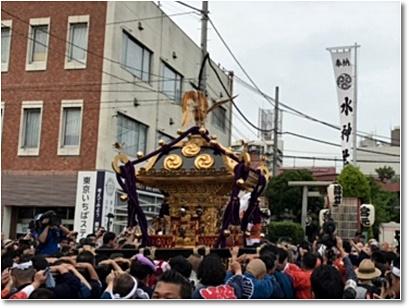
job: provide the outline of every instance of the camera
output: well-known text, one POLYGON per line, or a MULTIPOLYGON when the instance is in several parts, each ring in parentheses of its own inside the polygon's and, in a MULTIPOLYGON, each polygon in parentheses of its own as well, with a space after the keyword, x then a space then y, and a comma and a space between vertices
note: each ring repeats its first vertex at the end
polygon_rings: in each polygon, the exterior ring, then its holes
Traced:
POLYGON ((61 220, 60 219, 54 211, 51 210, 46 212, 41 216, 41 222, 45 219, 49 218, 48 219, 48 223, 45 225, 52 226, 57 226, 61 224, 61 220))
POLYGON ((322 227, 322 231, 319 238, 318 243, 322 245, 322 250, 321 255, 325 256, 327 260, 328 264, 332 264, 335 261, 336 257, 336 253, 335 248, 337 244, 337 241, 335 233, 336 229, 336 225, 333 219, 329 217, 325 220, 325 221, 322 227), (323 250, 324 248, 325 246, 325 250, 323 250))
POLYGON ((319 243, 325 245, 328 249, 336 246, 337 243, 335 233, 336 229, 336 225, 332 218, 328 218, 324 223, 322 227, 322 232, 320 236, 319 243))
POLYGON ((357 283, 352 279, 348 279, 345 284, 343 295, 343 299, 355 299, 357 294, 357 283))
POLYGON ((388 283, 387 279, 386 279, 383 277, 378 277, 374 279, 373 278, 372 282, 375 287, 379 289, 383 288, 387 288, 388 287, 388 283))

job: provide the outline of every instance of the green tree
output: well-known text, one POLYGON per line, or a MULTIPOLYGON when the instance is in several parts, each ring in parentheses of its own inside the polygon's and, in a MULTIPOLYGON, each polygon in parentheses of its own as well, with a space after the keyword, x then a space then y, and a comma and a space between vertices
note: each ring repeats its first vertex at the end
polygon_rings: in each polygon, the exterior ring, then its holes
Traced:
POLYGON ((343 190, 343 197, 353 197, 360 198, 364 202, 368 202, 370 198, 370 188, 368 180, 366 176, 361 172, 359 168, 352 165, 348 165, 344 167, 341 173, 337 179, 338 183, 342 186, 343 190))
POLYGON ((304 231, 299 223, 287 222, 271 222, 268 226, 268 230, 267 237, 271 242, 275 243, 279 241, 280 239, 284 240, 289 241, 293 244, 299 244, 303 241, 304 237, 304 231))
POLYGON ((389 166, 383 166, 385 167, 381 167, 374 170, 377 174, 380 181, 385 182, 386 182, 386 180, 390 181, 395 175, 395 172, 393 168, 389 166))
POLYGON ((393 192, 384 191, 374 178, 368 176, 368 180, 370 188, 370 198, 369 202, 374 205, 375 209, 375 222, 373 226, 373 230, 376 236, 378 235, 379 231, 379 227, 381 223, 392 221, 399 222, 400 208, 400 202, 399 198, 397 194, 393 192))
POLYGON ((302 187, 292 187, 288 186, 288 181, 313 181, 313 178, 311 172, 307 170, 289 170, 284 172, 278 176, 274 177, 269 183, 265 195, 269 201, 269 205, 272 215, 276 215, 279 216, 285 212, 284 210, 287 209, 295 216, 300 216, 301 212, 302 198, 302 187))

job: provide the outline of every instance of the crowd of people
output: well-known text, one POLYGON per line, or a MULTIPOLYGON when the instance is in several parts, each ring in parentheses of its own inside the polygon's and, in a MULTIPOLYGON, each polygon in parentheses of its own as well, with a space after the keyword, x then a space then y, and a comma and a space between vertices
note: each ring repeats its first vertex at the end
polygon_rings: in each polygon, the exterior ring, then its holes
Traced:
POLYGON ((89 234, 83 239, 77 240, 78 234, 57 223, 53 224, 50 217, 40 217, 30 233, 16 240, 2 239, 1 278, 1 299, 225 299, 400 299, 400 265, 399 248, 371 239, 367 241, 359 234, 352 240, 343 240, 334 234, 334 241, 323 244, 318 240, 311 243, 307 241, 295 246, 287 242, 272 243, 265 241, 251 254, 239 254, 239 247, 232 247, 228 258, 210 252, 208 248, 197 249, 188 257, 179 255, 166 259, 155 259, 155 248, 139 248, 135 229, 126 229, 118 235, 100 228, 95 234, 89 234), (124 252, 132 250, 137 252, 130 257, 124 252))

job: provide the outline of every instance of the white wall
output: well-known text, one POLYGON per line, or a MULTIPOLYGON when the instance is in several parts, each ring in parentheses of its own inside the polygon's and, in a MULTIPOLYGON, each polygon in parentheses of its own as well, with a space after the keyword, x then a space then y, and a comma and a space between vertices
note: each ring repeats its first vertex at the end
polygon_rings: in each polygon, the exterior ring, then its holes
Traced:
POLYGON ((385 242, 392 244, 395 242, 395 231, 401 230, 400 229, 400 225, 399 223, 391 222, 389 223, 384 223, 380 225, 380 229, 379 240, 380 243, 385 242))
MULTIPOLYGON (((147 90, 131 84, 112 84, 103 86, 103 91, 112 90, 119 92, 102 92, 96 168, 101 169, 111 169, 111 162, 115 153, 112 146, 116 141, 117 123, 115 114, 119 111, 148 126, 147 146, 146 150, 147 154, 157 148, 156 130, 159 130, 176 138, 176 132, 180 127, 182 111, 180 105, 174 102, 164 101, 156 101, 168 99, 165 95, 156 92, 160 92, 160 82, 155 82, 162 74, 161 60, 165 61, 186 78, 197 78, 201 62, 201 52, 199 47, 188 37, 168 17, 151 19, 141 21, 144 29, 139 31, 137 21, 109 25, 109 23, 161 15, 162 11, 152 2, 139 1, 131 2, 118 2, 108 2, 107 13, 107 23, 105 37, 104 57, 121 62, 122 51, 123 29, 127 31, 140 42, 153 52, 151 67, 151 84, 147 83, 135 78, 118 64, 104 60, 103 70, 128 81, 135 81, 139 85, 152 90, 147 90), (134 97, 141 101, 139 106, 134 108, 133 101, 134 97), (127 103, 114 103, 115 100, 122 101, 131 101, 127 103), (174 122, 173 126, 168 123, 171 117, 174 122), (174 51, 177 56, 176 60, 171 56, 174 51), (142 100, 153 100, 146 103, 142 100)), ((211 134, 215 134, 222 143, 226 145, 230 144, 229 119, 231 105, 228 105, 226 127, 225 132, 211 125, 211 115, 208 116, 207 127, 211 134)), ((209 67, 208 69, 208 82, 210 90, 208 95, 218 99, 212 91, 225 93, 209 67)), ((103 73, 102 83, 116 83, 122 81, 103 73)), ((182 93, 192 88, 185 82, 182 88, 182 93)), ((227 83, 228 77, 219 69, 222 79, 227 83)))
POLYGON ((4 234, 4 238, 7 239, 8 239, 10 235, 10 231, 11 217, 12 208, 7 206, 2 206, 2 212, 1 210, 2 218, 2 222, 1 226, 2 230, 1 230, 4 234))
POLYGON ((391 166, 394 170, 396 175, 400 175, 400 163, 384 163, 390 161, 400 161, 400 156, 391 156, 386 154, 400 155, 400 147, 396 146, 384 146, 380 147, 365 147, 361 149, 378 152, 385 154, 380 154, 370 153, 362 151, 358 148, 357 156, 357 160, 386 161, 383 163, 368 163, 358 162, 358 165, 361 171, 366 175, 377 175, 375 169, 386 166, 391 166))

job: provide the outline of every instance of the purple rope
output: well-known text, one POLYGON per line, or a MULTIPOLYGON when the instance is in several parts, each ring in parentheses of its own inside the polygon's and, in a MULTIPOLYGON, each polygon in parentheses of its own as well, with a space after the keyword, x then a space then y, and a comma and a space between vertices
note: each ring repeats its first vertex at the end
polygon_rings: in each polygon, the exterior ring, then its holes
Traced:
MULTIPOLYGON (((147 246, 151 243, 148 234, 148 225, 145 214, 139 204, 138 196, 136 188, 136 182, 135 169, 132 163, 129 161, 124 165, 120 167, 121 173, 119 179, 121 177, 125 180, 125 184, 120 179, 119 183, 122 188, 128 195, 128 208, 127 206, 128 214, 127 227, 133 227, 137 225, 136 217, 137 218, 141 230, 142 236, 141 246, 147 246)), ((117 177, 118 180, 118 174, 117 177)))
MULTIPOLYGON (((257 198, 260 196, 264 189, 266 184, 266 180, 264 176, 261 174, 260 170, 257 170, 258 176, 258 181, 256 185, 251 194, 248 207, 243 216, 243 218, 241 222, 241 229, 242 231, 246 231, 248 223, 249 223, 252 218, 254 219, 254 217, 255 211, 258 206, 257 198)), ((261 217, 260 220, 261 222, 261 217)))
MULTIPOLYGON (((198 126, 194 126, 169 143, 139 159, 132 161, 130 161, 123 166, 120 166, 121 173, 116 175, 117 180, 123 191, 128 194, 128 227, 132 227, 137 224, 135 216, 137 217, 142 233, 142 246, 149 245, 150 241, 147 230, 147 222, 145 214, 139 205, 138 196, 136 189, 136 179, 134 165, 145 161, 153 157, 158 154, 168 152, 171 148, 173 146, 182 140, 187 136, 191 134, 200 134, 200 129, 198 126), (124 179, 125 183, 121 180, 124 179)), ((239 214, 240 208, 240 204, 238 196, 240 189, 237 184, 237 179, 243 178, 245 181, 248 177, 250 170, 257 172, 253 169, 245 166, 244 162, 242 162, 233 154, 228 153, 221 147, 217 145, 218 150, 238 163, 235 167, 234 172, 235 173, 232 191, 229 203, 224 213, 221 232, 217 243, 217 247, 220 243, 222 248, 226 246, 226 240, 223 231, 231 224, 236 225, 240 225, 240 219, 239 214)), ((200 135, 208 142, 211 140, 208 135, 210 133, 207 131, 200 135)))
POLYGON ((249 172, 249 168, 245 166, 244 160, 242 161, 234 167, 234 175, 232 191, 231 193, 229 202, 225 210, 222 221, 222 225, 220 233, 218 239, 216 243, 216 247, 224 248, 226 245, 226 238, 224 234, 224 230, 226 230, 230 224, 235 225, 240 225, 240 218, 239 214, 240 208, 240 203, 238 195, 240 191, 240 187, 238 186, 237 182, 241 177, 244 181, 248 178, 249 172))

